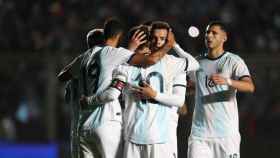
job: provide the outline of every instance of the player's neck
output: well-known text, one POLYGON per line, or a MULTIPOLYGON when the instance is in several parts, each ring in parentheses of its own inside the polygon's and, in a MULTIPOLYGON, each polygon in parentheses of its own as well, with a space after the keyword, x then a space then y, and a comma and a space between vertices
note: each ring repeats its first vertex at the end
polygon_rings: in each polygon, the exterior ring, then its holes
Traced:
POLYGON ((105 46, 106 45, 113 47, 117 47, 118 43, 118 40, 113 38, 109 38, 111 39, 107 39, 105 42, 105 46))
POLYGON ((219 47, 221 48, 213 49, 208 49, 208 56, 209 58, 213 58, 213 59, 217 58, 223 54, 224 52, 224 51, 223 47, 219 47))

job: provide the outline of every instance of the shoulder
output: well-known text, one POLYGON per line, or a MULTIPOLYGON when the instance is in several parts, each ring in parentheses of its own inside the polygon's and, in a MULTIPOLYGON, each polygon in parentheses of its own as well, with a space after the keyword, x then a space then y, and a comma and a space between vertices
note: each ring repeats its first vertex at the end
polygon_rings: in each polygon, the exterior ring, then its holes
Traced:
POLYGON ((102 49, 104 47, 98 46, 96 46, 92 48, 92 51, 98 51, 102 49))
POLYGON ((107 54, 114 55, 119 52, 121 51, 121 49, 110 46, 104 46, 102 49, 102 54, 105 55, 107 54))
POLYGON ((115 49, 116 48, 114 48, 110 46, 106 46, 102 47, 102 49, 103 53, 105 51, 109 52, 115 49))
POLYGON ((119 48, 115 48, 120 52, 124 53, 128 53, 132 54, 135 53, 127 49, 122 47, 117 47, 119 48))
POLYGON ((80 60, 84 61, 82 60, 87 60, 89 57, 91 53, 92 49, 87 49, 85 52, 76 57, 76 59, 80 60))
POLYGON ((165 56, 162 60, 164 61, 166 66, 167 66, 167 69, 171 68, 172 70, 170 71, 179 72, 186 71, 188 64, 188 60, 186 58, 182 58, 171 55, 165 55, 165 56))
POLYGON ((170 62, 177 63, 182 63, 186 62, 186 59, 185 58, 175 57, 177 56, 166 54, 168 55, 165 55, 163 59, 164 59, 170 62))
POLYGON ((231 52, 226 52, 225 58, 228 60, 230 60, 230 62, 235 63, 244 63, 244 60, 238 55, 231 52))
POLYGON ((106 46, 105 48, 104 46, 104 50, 108 53, 112 53, 110 54, 117 56, 115 55, 120 56, 129 56, 133 54, 134 52, 131 51, 125 48, 121 47, 115 48, 110 46, 106 46))
POLYGON ((85 52, 81 54, 74 58, 76 59, 73 60, 81 61, 85 55, 85 52))
POLYGON ((83 57, 89 55, 91 53, 92 49, 91 47, 90 49, 88 49, 83 53, 80 55, 79 56, 83 57))

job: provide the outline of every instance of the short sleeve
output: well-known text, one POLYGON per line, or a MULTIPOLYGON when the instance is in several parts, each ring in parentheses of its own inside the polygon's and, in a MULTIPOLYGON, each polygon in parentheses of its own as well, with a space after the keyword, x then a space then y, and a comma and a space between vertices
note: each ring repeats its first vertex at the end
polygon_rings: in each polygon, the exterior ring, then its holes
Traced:
POLYGON ((127 63, 133 56, 134 52, 131 51, 127 49, 121 47, 119 48, 118 49, 116 53, 118 54, 116 54, 117 56, 121 61, 119 62, 123 63, 127 63))
POLYGON ((233 76, 234 78, 239 80, 243 78, 244 77, 250 77, 250 73, 248 68, 244 61, 244 60, 239 57, 235 62, 234 67, 233 76))
POLYGON ((117 66, 124 63, 128 63, 127 62, 131 57, 133 54, 134 53, 126 49, 121 47, 119 48, 115 48, 108 46, 106 46, 102 51, 101 55, 102 61, 103 59, 104 64, 109 65, 115 68, 117 66))

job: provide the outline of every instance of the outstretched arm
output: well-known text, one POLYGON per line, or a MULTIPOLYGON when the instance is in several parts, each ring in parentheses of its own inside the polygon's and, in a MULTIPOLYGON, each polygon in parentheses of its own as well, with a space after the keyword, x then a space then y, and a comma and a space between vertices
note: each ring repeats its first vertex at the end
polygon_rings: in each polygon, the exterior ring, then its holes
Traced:
POLYGON ((62 82, 68 81, 73 78, 73 74, 71 73, 71 69, 79 64, 80 64, 80 60, 82 59, 82 55, 79 55, 79 56, 75 58, 68 64, 63 68, 57 76, 58 80, 62 82))
POLYGON ((176 43, 173 48, 174 48, 174 49, 177 54, 178 55, 182 58, 186 58, 188 61, 188 66, 187 71, 195 71, 199 69, 199 64, 197 60, 190 54, 182 49, 179 45, 179 44, 176 43))

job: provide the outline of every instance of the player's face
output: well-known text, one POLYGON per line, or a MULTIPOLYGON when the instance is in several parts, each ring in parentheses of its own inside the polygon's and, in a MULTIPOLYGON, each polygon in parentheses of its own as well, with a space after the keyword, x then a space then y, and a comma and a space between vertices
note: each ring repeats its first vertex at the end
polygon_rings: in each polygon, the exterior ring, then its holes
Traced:
POLYGON ((153 50, 156 50, 164 46, 167 40, 168 31, 165 29, 156 29, 153 31, 152 38, 152 46, 153 50))
POLYGON ((209 49, 214 49, 223 47, 223 45, 227 38, 226 33, 219 27, 221 26, 215 25, 214 25, 210 27, 209 26, 206 28, 205 41, 206 47, 209 49))

